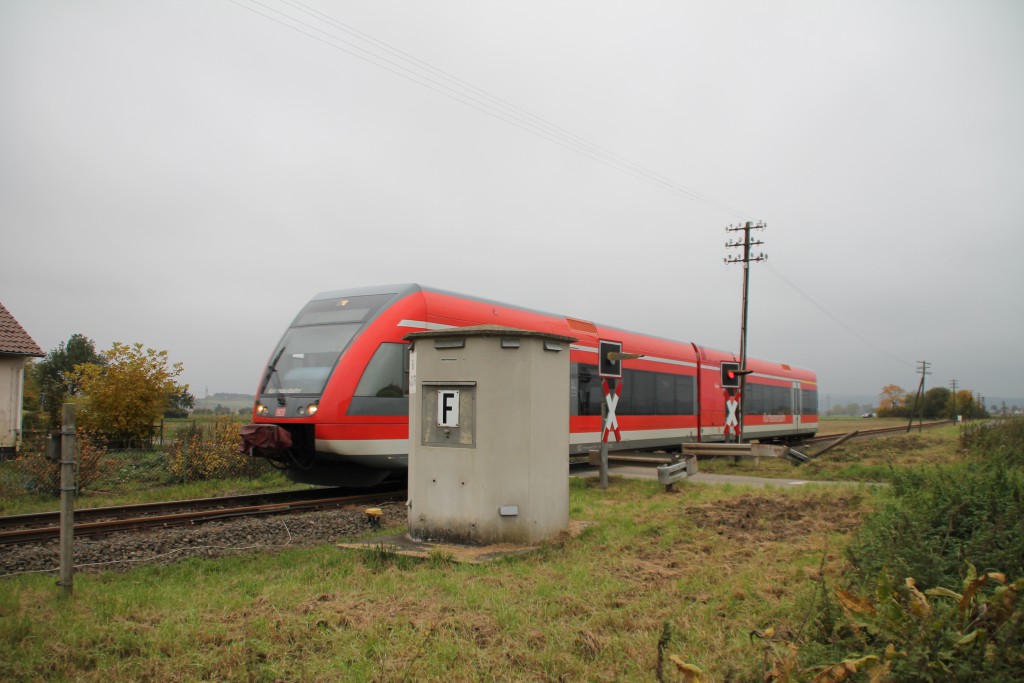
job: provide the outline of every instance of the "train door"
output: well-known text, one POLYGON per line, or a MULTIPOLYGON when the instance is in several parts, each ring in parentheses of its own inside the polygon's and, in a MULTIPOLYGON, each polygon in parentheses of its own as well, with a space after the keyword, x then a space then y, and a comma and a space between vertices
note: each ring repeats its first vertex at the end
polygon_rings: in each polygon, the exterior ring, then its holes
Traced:
POLYGON ((801 427, 802 403, 802 394, 800 384, 800 382, 792 382, 792 388, 793 424, 794 429, 797 430, 801 427))

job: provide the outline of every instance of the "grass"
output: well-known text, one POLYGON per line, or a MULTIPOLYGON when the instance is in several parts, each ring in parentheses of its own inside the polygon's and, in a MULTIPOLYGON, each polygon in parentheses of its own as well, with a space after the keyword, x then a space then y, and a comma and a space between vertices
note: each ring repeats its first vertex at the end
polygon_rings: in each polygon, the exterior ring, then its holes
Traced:
POLYGON ((824 552, 826 572, 839 572, 844 535, 855 525, 866 505, 859 492, 829 487, 769 492, 687 485, 668 495, 655 482, 613 479, 607 492, 585 479, 570 483, 570 517, 594 523, 579 537, 559 540, 530 555, 479 565, 457 564, 441 553, 420 562, 379 550, 361 553, 328 546, 214 560, 191 559, 169 567, 140 567, 126 573, 79 575, 72 599, 61 599, 50 576, 28 575, 0 579, 0 679, 137 680, 448 680, 654 680, 659 640, 668 629, 667 651, 710 672, 712 680, 760 678, 760 651, 748 637, 752 629, 787 623, 794 632, 807 616, 824 552))
MULTIPOLYGON (((744 458, 735 464, 731 457, 700 459, 699 471, 722 474, 739 474, 766 477, 796 478, 820 481, 841 481, 884 482, 889 480, 893 468, 915 467, 925 465, 948 464, 959 461, 963 456, 958 442, 960 427, 951 425, 919 431, 915 429, 910 432, 848 441, 806 464, 795 466, 784 459, 764 458, 759 460, 744 458)), ((823 427, 822 433, 840 435, 854 430, 843 427, 833 431, 823 427)), ((805 450, 811 455, 825 446, 818 445, 805 450)), ((887 426, 871 420, 872 427, 887 426)))

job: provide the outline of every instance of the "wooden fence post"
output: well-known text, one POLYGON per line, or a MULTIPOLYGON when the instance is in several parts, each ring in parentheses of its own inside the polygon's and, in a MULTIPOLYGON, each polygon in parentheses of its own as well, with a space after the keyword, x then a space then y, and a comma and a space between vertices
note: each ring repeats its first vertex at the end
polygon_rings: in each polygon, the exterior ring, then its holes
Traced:
POLYGON ((76 491, 75 475, 76 457, 76 438, 75 405, 70 402, 62 405, 62 431, 60 465, 60 578, 58 582, 65 596, 70 596, 73 591, 74 496, 76 491))

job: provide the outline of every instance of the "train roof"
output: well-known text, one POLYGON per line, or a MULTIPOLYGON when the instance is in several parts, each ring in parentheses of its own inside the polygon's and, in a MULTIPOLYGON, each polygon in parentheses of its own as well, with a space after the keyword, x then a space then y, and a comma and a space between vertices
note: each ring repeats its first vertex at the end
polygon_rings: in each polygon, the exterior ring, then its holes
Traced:
MULTIPOLYGON (((531 308, 491 299, 414 283, 391 284, 348 288, 321 292, 312 297, 313 301, 333 298, 372 295, 393 294, 397 297, 403 297, 420 292, 428 292, 500 306, 557 318, 578 319, 577 317, 531 308)), ((636 335, 667 342, 690 344, 690 341, 674 339, 609 325, 594 323, 604 329, 636 335)), ((733 352, 705 346, 692 342, 705 352, 717 357, 716 360, 738 360, 737 355, 733 352)), ((751 358, 749 362, 778 366, 787 370, 812 372, 807 369, 782 362, 751 358)))

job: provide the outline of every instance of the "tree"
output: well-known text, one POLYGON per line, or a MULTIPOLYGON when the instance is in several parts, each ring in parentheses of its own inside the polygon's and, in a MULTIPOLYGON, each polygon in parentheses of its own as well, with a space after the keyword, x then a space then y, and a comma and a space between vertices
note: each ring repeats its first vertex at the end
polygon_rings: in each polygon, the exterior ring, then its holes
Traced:
POLYGON ((906 404, 906 391, 901 387, 894 384, 883 386, 883 388, 879 395, 880 401, 879 400, 878 414, 882 417, 890 417, 901 416, 907 411, 906 404))
POLYGON ((164 412, 164 417, 175 418, 181 418, 188 417, 189 411, 193 409, 195 405, 195 396, 189 392, 187 386, 179 386, 178 390, 174 392, 169 396, 167 409, 164 412))
POLYGON ((22 398, 22 410, 28 412, 38 411, 41 407, 40 396, 40 388, 35 376, 34 365, 38 363, 34 359, 28 358, 24 374, 24 382, 22 398))
POLYGON ((918 409, 918 414, 924 418, 931 419, 944 418, 948 417, 950 410, 950 390, 944 387, 934 387, 925 391, 922 402, 922 406, 918 409))
POLYGON ((955 410, 954 415, 959 415, 966 419, 973 419, 980 418, 985 416, 983 407, 977 404, 974 393, 970 390, 959 390, 955 396, 955 403, 951 400, 947 407, 947 415, 951 411, 955 410))
POLYGON ((151 426, 169 404, 171 396, 188 390, 188 385, 179 385, 174 379, 184 370, 181 363, 169 364, 167 351, 157 351, 138 343, 130 345, 116 342, 103 354, 104 364, 86 363, 76 366, 68 378, 78 389, 81 396, 81 411, 79 423, 83 428, 99 431, 115 442, 122 443, 147 440, 151 435, 151 426))
POLYGON ((77 365, 89 363, 101 366, 106 362, 103 356, 96 351, 94 341, 84 335, 76 333, 71 336, 66 343, 62 342, 48 353, 43 360, 32 364, 30 371, 31 379, 38 391, 41 407, 47 416, 50 427, 56 427, 61 423, 61 405, 78 394, 80 388, 72 375, 77 365))

